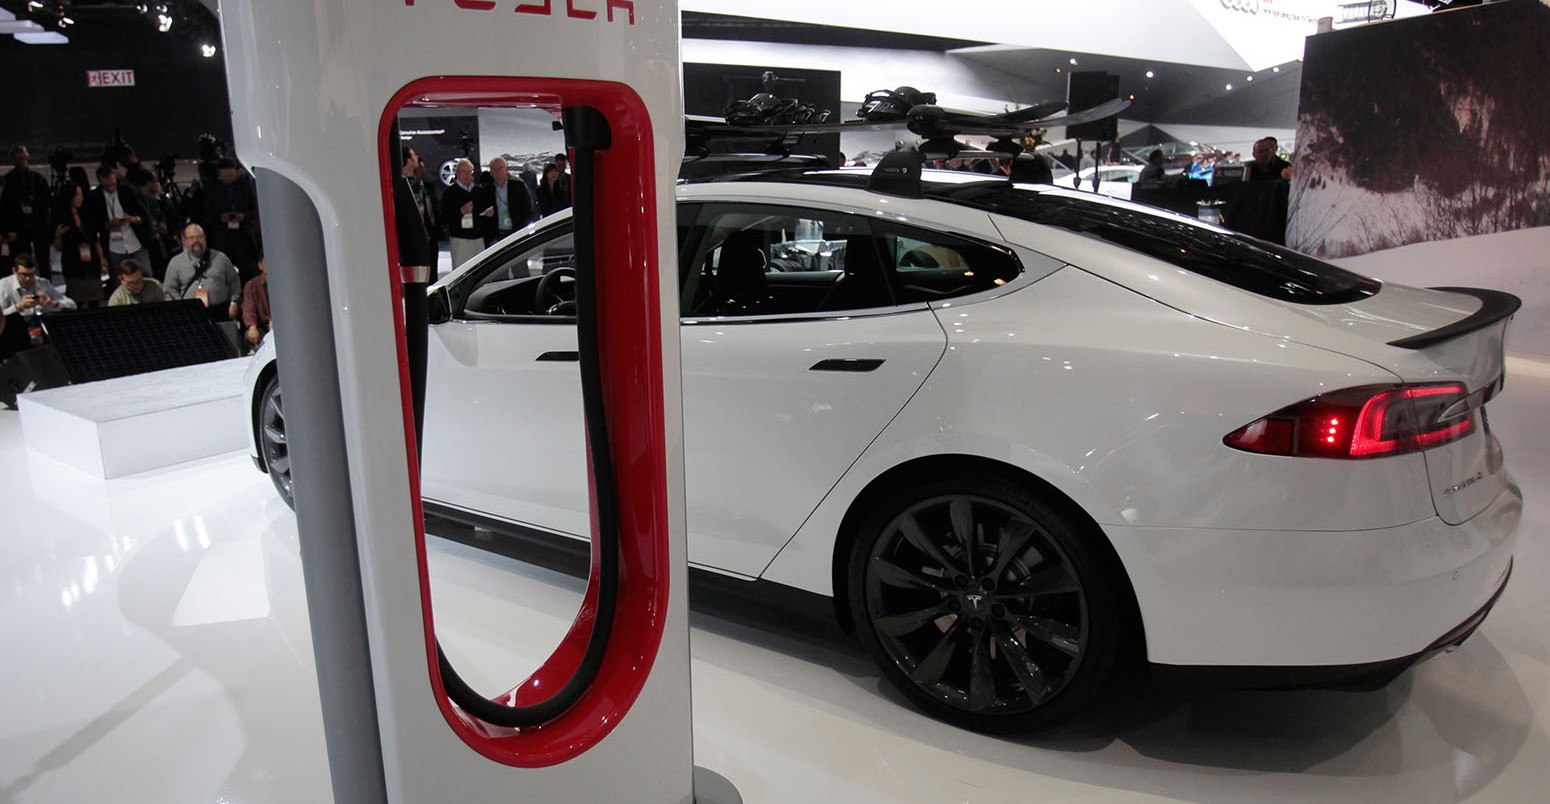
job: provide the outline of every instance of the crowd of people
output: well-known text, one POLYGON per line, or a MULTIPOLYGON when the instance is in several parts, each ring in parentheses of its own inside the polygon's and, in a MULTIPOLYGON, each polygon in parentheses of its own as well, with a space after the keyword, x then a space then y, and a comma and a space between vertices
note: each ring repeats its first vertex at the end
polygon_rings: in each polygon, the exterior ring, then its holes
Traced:
POLYGON ((201 167, 202 179, 185 192, 164 188, 161 174, 141 164, 131 147, 119 147, 106 154, 91 184, 83 168, 73 167, 52 182, 32 167, 28 148, 18 145, 11 150, 12 167, 0 181, 0 284, 3 321, 0 325, 0 360, 44 340, 38 316, 54 311, 188 299, 200 300, 213 321, 239 321, 253 345, 269 327, 266 300, 254 300, 252 319, 244 317, 244 295, 265 292, 256 188, 252 179, 229 155, 201 167))
MULTIPOLYGON (((249 347, 256 347, 271 326, 256 183, 230 153, 201 163, 200 180, 183 189, 164 186, 163 175, 142 165, 131 147, 110 149, 90 182, 84 169, 74 166, 51 181, 32 167, 28 148, 18 145, 11 151, 12 167, 0 181, 0 360, 45 341, 39 316, 58 311, 191 299, 201 301, 213 322, 235 321, 249 347)), ((458 161, 454 183, 444 188, 426 177, 427 167, 413 149, 403 149, 403 172, 394 187, 402 263, 434 267, 445 242, 457 267, 488 245, 533 221, 570 206, 570 180, 566 155, 514 165, 497 156, 480 172, 468 158, 458 161)))
POLYGON ((561 153, 541 165, 535 161, 524 162, 517 171, 503 156, 490 159, 486 171, 479 175, 470 159, 457 160, 452 183, 438 192, 437 184, 426 179, 427 166, 415 149, 406 146, 402 151, 402 172, 394 187, 395 211, 401 263, 435 268, 440 241, 447 240, 454 269, 490 245, 537 219, 570 207, 570 179, 567 156, 561 153))

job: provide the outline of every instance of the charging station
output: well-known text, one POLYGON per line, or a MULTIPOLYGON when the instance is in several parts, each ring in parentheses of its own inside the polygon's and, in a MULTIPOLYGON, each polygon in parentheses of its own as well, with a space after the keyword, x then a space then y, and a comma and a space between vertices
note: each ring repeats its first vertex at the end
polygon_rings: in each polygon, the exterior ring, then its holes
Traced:
POLYGON ((274 323, 292 459, 296 510, 335 800, 342 801, 688 802, 737 800, 723 780, 693 768, 691 727, 673 186, 683 149, 678 4, 621 0, 226 0, 221 6, 237 153, 252 167, 259 186, 274 323), (563 122, 574 169, 579 336, 592 458, 592 569, 584 603, 567 637, 540 669, 495 699, 472 700, 437 645, 428 584, 417 463, 423 372, 425 265, 408 265, 395 242, 393 204, 398 112, 407 107, 546 109, 563 122))

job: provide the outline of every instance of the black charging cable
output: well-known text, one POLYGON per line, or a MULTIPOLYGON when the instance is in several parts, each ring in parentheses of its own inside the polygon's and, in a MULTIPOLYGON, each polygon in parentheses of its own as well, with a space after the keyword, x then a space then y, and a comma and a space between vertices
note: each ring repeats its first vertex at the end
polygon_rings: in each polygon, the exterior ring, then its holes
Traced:
MULTIPOLYGON (((611 146, 611 132, 605 117, 593 107, 578 107, 561 110, 567 146, 573 151, 573 211, 576 270, 575 288, 578 348, 587 441, 590 448, 593 485, 597 501, 597 532, 593 534, 592 547, 599 559, 595 618, 581 660, 569 680, 551 696, 537 703, 513 706, 494 702, 470 687, 455 670, 437 642, 437 658, 443 684, 451 700, 466 712, 489 724, 510 728, 528 728, 552 721, 574 706, 596 678, 610 639, 618 600, 620 548, 617 488, 605 415, 598 330, 595 191, 596 153, 611 146)), ((425 347, 428 318, 424 284, 418 285, 418 303, 413 303, 412 285, 405 286, 405 318, 409 341, 411 388, 415 403, 417 447, 423 431, 423 403, 425 395, 425 347)))

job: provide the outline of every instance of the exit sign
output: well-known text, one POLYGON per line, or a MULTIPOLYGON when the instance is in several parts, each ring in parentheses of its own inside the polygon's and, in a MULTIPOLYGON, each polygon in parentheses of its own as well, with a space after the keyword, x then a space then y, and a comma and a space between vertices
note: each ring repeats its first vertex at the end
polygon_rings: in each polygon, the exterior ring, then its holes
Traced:
POLYGON ((133 69, 121 69, 117 70, 87 70, 87 85, 91 88, 114 87, 129 87, 135 85, 135 77, 133 69))

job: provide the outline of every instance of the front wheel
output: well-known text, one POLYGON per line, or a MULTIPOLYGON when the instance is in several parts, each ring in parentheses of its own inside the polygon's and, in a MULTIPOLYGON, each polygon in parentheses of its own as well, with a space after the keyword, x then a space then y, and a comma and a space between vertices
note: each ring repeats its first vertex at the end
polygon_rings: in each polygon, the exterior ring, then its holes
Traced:
POLYGON ((886 678, 929 715, 968 729, 993 733, 1025 732, 1051 725, 1081 706, 1099 690, 1114 666, 1122 623, 1118 584, 1090 528, 1083 528, 1024 488, 992 475, 963 475, 913 484, 877 504, 862 523, 848 562, 849 604, 860 638, 886 678))
POLYGON ((278 375, 269 380, 262 392, 257 421, 257 439, 264 464, 276 489, 286 504, 294 509, 293 485, 286 427, 278 375))

